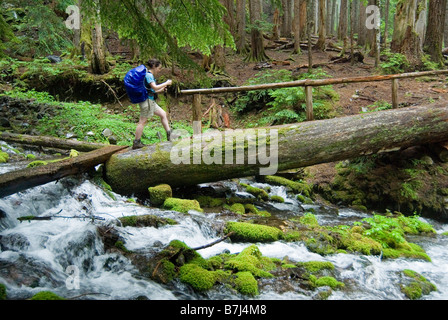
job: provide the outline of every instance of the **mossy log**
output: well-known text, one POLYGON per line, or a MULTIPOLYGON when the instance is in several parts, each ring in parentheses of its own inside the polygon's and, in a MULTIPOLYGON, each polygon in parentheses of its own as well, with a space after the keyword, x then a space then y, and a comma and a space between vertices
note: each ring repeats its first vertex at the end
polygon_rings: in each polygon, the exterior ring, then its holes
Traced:
MULTIPOLYGON (((323 120, 306 122, 265 128, 253 129, 252 136, 259 134, 262 130, 269 131, 261 141, 270 152, 270 156, 277 153, 278 159, 271 157, 270 161, 278 160, 278 171, 309 166, 321 163, 339 161, 365 155, 393 151, 412 146, 448 141, 448 105, 436 105, 402 108, 323 120), (272 139, 274 131, 277 135, 277 140, 272 139)), ((253 139, 245 139, 244 150, 238 150, 244 153, 244 163, 236 161, 231 163, 224 161, 229 143, 223 143, 227 130, 216 135, 222 135, 223 139, 214 139, 203 135, 200 145, 194 146, 195 137, 172 142, 166 142, 131 151, 113 155, 106 163, 106 179, 115 192, 123 194, 147 194, 148 187, 166 183, 173 187, 190 186, 203 183, 261 174, 260 168, 265 168, 273 165, 263 162, 249 163, 248 153, 254 146, 253 139), (193 160, 189 163, 177 163, 171 160, 171 153, 179 151, 179 143, 187 146, 193 160), (223 159, 221 163, 210 163, 210 158, 219 155, 223 159), (202 156, 199 162, 194 161, 194 150, 202 156)), ((247 136, 247 131, 234 131, 233 151, 237 150, 235 141, 242 135, 247 136)), ((259 141, 256 150, 258 156, 263 152, 259 141)), ((234 157, 238 156, 238 152, 234 152, 234 157)))
POLYGON ((93 167, 104 162, 114 153, 127 148, 124 146, 108 146, 98 150, 92 151, 88 153, 82 154, 76 157, 70 158, 40 166, 27 168, 6 173, 0 175, 0 197, 4 197, 27 189, 60 179, 60 178, 84 172, 93 167))
POLYGON ((8 142, 35 146, 48 147, 59 149, 67 150, 74 149, 83 152, 87 152, 99 149, 109 145, 104 144, 82 141, 71 139, 63 139, 54 137, 46 136, 37 136, 21 134, 16 134, 8 132, 0 132, 0 140, 8 142))

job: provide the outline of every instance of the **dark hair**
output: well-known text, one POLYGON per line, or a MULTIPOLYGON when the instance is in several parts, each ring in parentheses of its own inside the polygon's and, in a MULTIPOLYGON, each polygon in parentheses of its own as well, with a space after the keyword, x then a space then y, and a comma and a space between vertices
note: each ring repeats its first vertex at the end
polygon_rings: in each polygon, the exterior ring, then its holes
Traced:
POLYGON ((159 60, 155 59, 149 59, 147 63, 148 67, 149 68, 151 69, 157 67, 161 65, 161 62, 159 60))

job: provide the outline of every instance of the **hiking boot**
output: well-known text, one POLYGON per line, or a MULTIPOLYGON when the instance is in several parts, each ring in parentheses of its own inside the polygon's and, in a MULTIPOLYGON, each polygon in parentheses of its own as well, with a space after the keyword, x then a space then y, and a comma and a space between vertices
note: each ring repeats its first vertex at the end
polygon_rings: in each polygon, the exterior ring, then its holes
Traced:
POLYGON ((171 139, 171 135, 172 131, 170 130, 168 131, 167 132, 167 141, 173 141, 171 139))
POLYGON ((134 139, 132 148, 133 150, 142 148, 146 146, 146 145, 142 143, 140 139, 139 140, 135 140, 134 139))

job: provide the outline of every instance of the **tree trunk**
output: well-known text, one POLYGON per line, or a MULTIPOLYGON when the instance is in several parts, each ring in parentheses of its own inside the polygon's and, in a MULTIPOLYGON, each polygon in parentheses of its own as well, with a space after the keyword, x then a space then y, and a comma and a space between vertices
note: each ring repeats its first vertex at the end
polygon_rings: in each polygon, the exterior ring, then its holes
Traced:
POLYGON ((106 51, 105 53, 104 43, 102 35, 102 28, 100 23, 96 23, 92 31, 92 52, 91 65, 92 73, 97 74, 106 74, 109 70, 109 66, 106 60, 106 51))
POLYGON ((299 4, 299 9, 300 15, 299 19, 300 29, 299 27, 300 33, 300 40, 302 40, 302 41, 307 39, 307 0, 296 0, 299 4))
POLYGON ((237 11, 237 37, 236 44, 237 52, 240 54, 246 54, 247 52, 246 39, 246 0, 238 0, 236 1, 237 11))
POLYGON ((10 172, 0 175, 0 197, 4 197, 24 190, 51 182, 67 176, 82 173, 104 162, 113 154, 126 148, 125 146, 109 146, 72 158, 63 160, 32 168, 27 168, 10 172))
POLYGON ((366 5, 361 0, 360 5, 359 24, 358 30, 359 30, 358 36, 358 40, 357 42, 359 46, 365 46, 366 44, 367 33, 366 22, 366 17, 367 19, 366 12, 366 5))
POLYGON ((349 0, 341 0, 340 14, 339 18, 338 35, 338 39, 343 40, 347 37, 347 33, 348 27, 347 22, 348 24, 348 16, 347 12, 348 10, 347 1, 349 0))
POLYGON ((392 52, 400 53, 406 56, 411 66, 420 66, 422 63, 422 55, 421 40, 416 30, 416 26, 417 16, 419 16, 418 6, 421 2, 425 2, 425 0, 411 0, 409 1, 401 1, 397 3, 394 21, 394 27, 393 38, 391 44, 391 48, 392 52))
POLYGON ((319 14, 319 25, 318 32, 319 36, 318 40, 316 44, 316 49, 319 50, 324 51, 325 49, 326 33, 326 0, 319 0, 319 6, 318 10, 319 14))
POLYGON ((265 52, 264 46, 263 35, 259 23, 261 20, 262 9, 260 0, 249 1, 250 15, 250 22, 252 26, 251 33, 251 41, 250 52, 245 61, 253 62, 264 61, 269 60, 269 58, 265 52))
POLYGON ((300 15, 300 7, 301 1, 297 0, 295 0, 294 3, 294 10, 293 8, 294 14, 293 22, 294 42, 294 53, 301 53, 300 45, 301 39, 300 34, 301 36, 300 15))
POLYGON ((115 192, 126 195, 135 194, 146 194, 148 187, 163 183, 167 183, 173 187, 184 187, 203 183, 256 175, 274 174, 276 169, 280 171, 309 166, 321 163, 339 161, 365 155, 393 151, 402 148, 448 140, 448 107, 444 104, 427 106, 403 108, 358 115, 265 128, 219 132, 214 135, 198 136, 174 142, 166 142, 136 150, 113 155, 105 165, 106 179, 115 192))
POLYGON ((443 67, 444 59, 442 54, 443 44, 443 38, 447 0, 429 0, 429 8, 428 23, 424 45, 424 51, 429 54, 432 60, 443 67))

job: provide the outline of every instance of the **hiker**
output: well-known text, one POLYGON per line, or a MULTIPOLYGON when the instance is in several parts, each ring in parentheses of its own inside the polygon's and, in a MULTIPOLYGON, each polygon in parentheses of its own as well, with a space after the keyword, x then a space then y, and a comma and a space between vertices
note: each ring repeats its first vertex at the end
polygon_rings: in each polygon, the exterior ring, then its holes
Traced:
MULTIPOLYGON (((134 89, 129 90, 127 86, 128 93, 133 103, 138 103, 140 107, 140 118, 136 130, 132 149, 138 149, 145 146, 141 141, 143 130, 149 119, 154 115, 160 116, 162 124, 167 134, 167 140, 171 142, 171 131, 166 113, 156 102, 157 94, 166 90, 166 88, 172 84, 172 80, 168 80, 161 84, 157 84, 155 77, 162 70, 161 62, 156 59, 150 59, 147 64, 147 68, 143 65, 130 71, 126 77, 136 79, 135 82, 140 82, 139 84, 134 84, 134 89), (144 87, 141 87, 140 78, 144 73, 144 87)), ((130 80, 125 78, 125 82, 130 80)))

